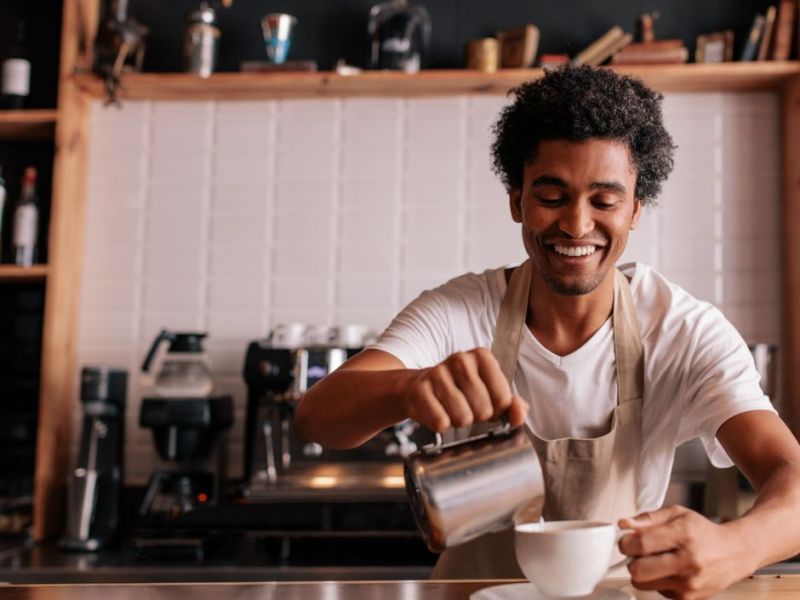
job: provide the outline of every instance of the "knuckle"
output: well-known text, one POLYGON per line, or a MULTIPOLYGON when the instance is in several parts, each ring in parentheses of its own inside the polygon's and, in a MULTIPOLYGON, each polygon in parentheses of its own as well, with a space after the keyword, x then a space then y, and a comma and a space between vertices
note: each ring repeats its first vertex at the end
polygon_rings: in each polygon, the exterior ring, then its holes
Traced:
POLYGON ((646 555, 651 553, 649 550, 650 543, 648 537, 642 532, 636 532, 629 535, 630 541, 628 549, 639 554, 646 555))
POLYGON ((499 364, 496 358, 489 349, 484 347, 480 347, 473 350, 474 355, 481 364, 486 365, 495 365, 499 367, 499 364))
POLYGON ((435 432, 442 433, 450 428, 451 424, 450 420, 444 416, 443 416, 433 418, 430 424, 430 428, 435 432))
POLYGON ((465 427, 473 424, 474 420, 473 415, 465 411, 460 412, 456 415, 451 416, 451 420, 455 426, 460 427, 465 427))
POLYGON ((686 561, 685 572, 691 577, 690 581, 701 573, 703 569, 702 563, 697 556, 693 553, 689 552, 686 561))
POLYGON ((692 597, 696 596, 696 592, 698 592, 703 588, 700 584, 700 580, 696 577, 687 577, 684 581, 684 591, 689 592, 688 596, 692 597))
POLYGON ((476 420, 481 421, 487 421, 491 419, 494 413, 491 407, 482 405, 473 409, 476 420))
POLYGON ((512 403, 512 396, 504 394, 497 397, 494 402, 495 406, 499 409, 506 409, 510 407, 512 403))
POLYGON ((642 570, 641 566, 640 561, 634 560, 629 563, 628 568, 629 573, 630 573, 633 580, 638 580, 641 574, 641 570, 642 570))
POLYGON ((439 364, 431 368, 430 373, 430 379, 441 383, 445 379, 446 375, 447 369, 444 364, 439 364))
POLYGON ((458 352, 453 355, 451 361, 452 368, 460 375, 464 375, 470 372, 472 364, 472 360, 469 354, 464 352, 458 352))
POLYGON ((691 522, 690 524, 689 519, 677 519, 676 522, 676 526, 677 532, 681 540, 686 544, 691 543, 694 538, 692 531, 691 522))

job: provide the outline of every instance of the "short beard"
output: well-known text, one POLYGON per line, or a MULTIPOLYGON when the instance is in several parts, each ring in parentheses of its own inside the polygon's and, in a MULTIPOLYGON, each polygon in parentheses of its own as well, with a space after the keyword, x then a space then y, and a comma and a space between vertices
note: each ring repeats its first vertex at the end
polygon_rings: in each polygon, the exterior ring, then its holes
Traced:
POLYGON ((540 275, 548 287, 557 294, 564 296, 577 296, 589 294, 597 288, 606 276, 606 272, 599 273, 594 277, 588 280, 566 283, 554 277, 550 273, 545 270, 540 269, 540 275))

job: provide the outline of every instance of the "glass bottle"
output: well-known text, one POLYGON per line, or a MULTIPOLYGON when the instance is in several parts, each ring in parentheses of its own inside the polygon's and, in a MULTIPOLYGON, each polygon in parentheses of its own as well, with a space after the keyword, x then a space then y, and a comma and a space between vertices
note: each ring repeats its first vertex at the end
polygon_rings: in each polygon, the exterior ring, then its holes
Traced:
POLYGON ((4 239, 3 232, 3 228, 5 209, 6 198, 7 194, 4 180, 2 172, 2 167, 0 164, 0 262, 2 262, 2 251, 4 239))
POLYGON ((15 264, 22 266, 31 266, 36 258, 37 248, 39 213, 39 203, 36 188, 37 172, 35 168, 28 166, 24 172, 20 197, 15 210, 13 226, 13 252, 15 264))
POLYGON ((29 53, 26 41, 26 22, 21 20, 17 24, 17 39, 2 64, 2 77, 0 85, 0 109, 22 109, 26 104, 29 96, 30 88, 31 62, 29 58, 29 53))

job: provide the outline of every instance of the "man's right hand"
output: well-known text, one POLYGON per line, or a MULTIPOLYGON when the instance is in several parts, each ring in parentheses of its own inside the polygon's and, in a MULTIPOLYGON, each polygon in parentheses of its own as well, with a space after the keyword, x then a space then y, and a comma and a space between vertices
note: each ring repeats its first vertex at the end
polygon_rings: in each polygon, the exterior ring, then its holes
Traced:
POLYGON ((495 421, 506 413, 509 424, 513 427, 521 425, 525 420, 529 407, 521 397, 512 394, 509 384, 496 359, 487 348, 478 348, 469 351, 455 353, 436 366, 421 370, 406 390, 402 400, 408 417, 435 432, 442 432, 453 427, 466 427, 476 422, 495 421))

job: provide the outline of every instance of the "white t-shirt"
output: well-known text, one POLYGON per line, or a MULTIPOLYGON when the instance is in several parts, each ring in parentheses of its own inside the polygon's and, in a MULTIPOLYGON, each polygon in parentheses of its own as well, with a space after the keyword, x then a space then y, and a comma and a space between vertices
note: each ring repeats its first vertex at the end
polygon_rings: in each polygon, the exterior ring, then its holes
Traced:
MULTIPOLYGON (((760 388, 759 376, 745 341, 715 306, 696 299, 645 264, 635 263, 620 267, 631 280, 632 295, 640 323, 645 361, 641 468, 637 503, 640 511, 657 509, 662 505, 669 481, 676 446, 699 436, 714 466, 733 465, 715 437, 718 428, 733 415, 752 410, 775 410, 760 388)), ((612 324, 610 317, 581 348, 566 356, 558 356, 542 346, 527 327, 523 330, 513 388, 530 403, 529 424, 540 436, 549 439, 564 437, 594 437, 607 431, 618 398, 612 324)), ((431 291, 426 291, 402 310, 372 347, 395 355, 407 368, 422 368, 435 365, 453 353, 490 345, 506 284, 503 268, 462 275, 431 291)))

